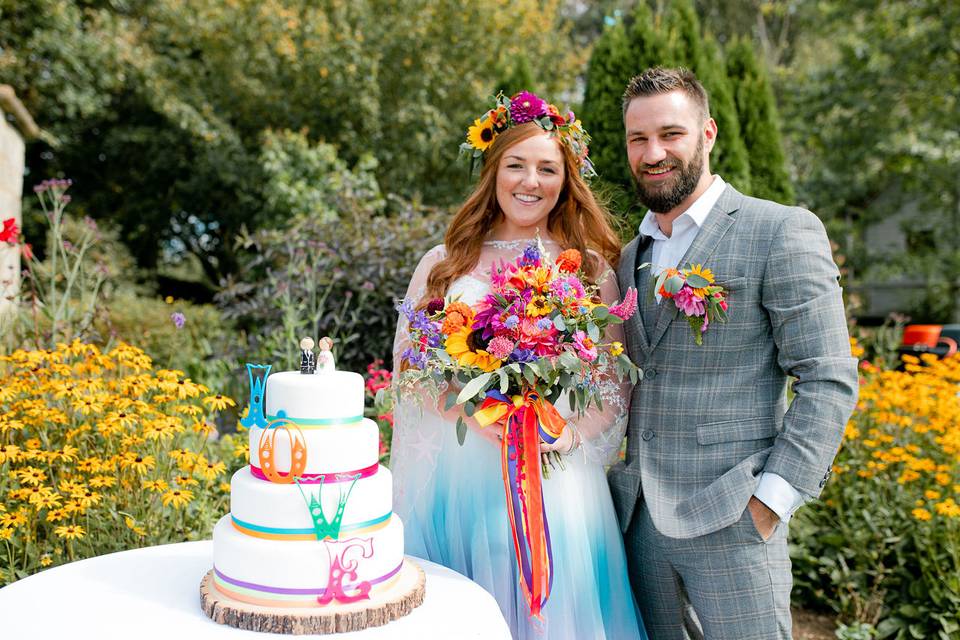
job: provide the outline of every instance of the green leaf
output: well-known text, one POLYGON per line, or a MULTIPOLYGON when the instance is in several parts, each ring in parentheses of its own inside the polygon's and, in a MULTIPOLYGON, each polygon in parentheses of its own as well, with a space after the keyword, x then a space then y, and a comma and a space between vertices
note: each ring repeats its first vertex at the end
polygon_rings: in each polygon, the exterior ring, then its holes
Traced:
POLYGON ((593 314, 594 318, 601 321, 607 319, 610 315, 609 309, 605 306, 599 306, 593 309, 593 314))
POLYGON ((457 404, 462 404, 468 400, 479 394, 490 380, 492 376, 492 372, 487 372, 469 381, 459 393, 457 399, 457 404))
POLYGON ((508 390, 510 381, 509 378, 503 370, 501 369, 497 371, 499 378, 499 389, 502 394, 506 394, 508 390))
POLYGON ((564 351, 559 358, 559 362, 561 367, 568 370, 578 370, 580 365, 580 361, 571 351, 564 351))
POLYGON ((564 318, 561 314, 557 314, 553 319, 554 326, 558 331, 562 332, 566 330, 566 324, 564 318))
POLYGON ((450 411, 457 402, 457 396, 451 392, 447 392, 444 404, 444 411, 450 411))
POLYGON ((523 370, 523 375, 529 384, 534 385, 537 381, 537 374, 534 368, 533 363, 529 363, 524 365, 523 370))
POLYGON ((683 286, 684 280, 680 275, 674 275, 668 278, 667 278, 664 284, 664 288, 668 293, 673 294, 678 293, 683 286))
POLYGON ((475 414, 476 407, 475 403, 471 401, 468 401, 464 403, 463 409, 464 413, 467 417, 471 417, 475 414))
POLYGON ((587 326, 587 332, 588 336, 592 341, 596 342, 600 342, 600 333, 598 327, 594 323, 590 322, 587 326))
POLYGON ((461 447, 464 444, 467 430, 467 426, 462 417, 458 417, 456 427, 456 431, 458 443, 461 447))
POLYGON ((691 287, 699 289, 700 288, 707 288, 710 284, 708 280, 697 274, 691 274, 687 276, 686 281, 691 287))
POLYGON ((577 391, 568 391, 568 395, 569 407, 571 411, 575 411, 577 407, 577 391))

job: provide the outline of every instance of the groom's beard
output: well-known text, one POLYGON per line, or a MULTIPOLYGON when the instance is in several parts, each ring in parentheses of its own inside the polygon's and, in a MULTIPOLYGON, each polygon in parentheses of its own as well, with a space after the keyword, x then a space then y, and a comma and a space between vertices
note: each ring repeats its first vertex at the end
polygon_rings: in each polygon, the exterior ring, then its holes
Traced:
POLYGON ((668 158, 655 165, 643 165, 638 172, 634 174, 636 191, 639 201, 646 207, 656 213, 666 213, 674 209, 690 195, 696 188, 703 170, 704 137, 701 133, 694 155, 687 164, 675 158, 668 158), (666 167, 676 167, 676 175, 670 180, 655 184, 648 184, 643 182, 643 171, 666 167))

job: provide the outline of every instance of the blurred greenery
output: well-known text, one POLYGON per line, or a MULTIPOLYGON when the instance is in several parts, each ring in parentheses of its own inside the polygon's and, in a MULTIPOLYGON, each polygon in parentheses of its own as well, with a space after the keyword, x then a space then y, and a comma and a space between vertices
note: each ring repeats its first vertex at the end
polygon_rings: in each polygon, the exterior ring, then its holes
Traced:
POLYGON ((339 367, 355 371, 391 353, 397 318, 396 301, 405 295, 408 281, 425 250, 441 241, 450 213, 443 209, 423 206, 396 196, 383 197, 372 171, 376 165, 362 160, 351 170, 339 159, 333 146, 323 143, 311 144, 303 134, 286 131, 268 134, 266 159, 271 165, 265 192, 284 193, 285 220, 273 228, 241 233, 237 240, 241 275, 228 277, 216 298, 227 320, 234 323, 242 333, 221 356, 236 363, 238 371, 242 362, 271 362, 284 369, 294 368, 299 361, 299 340, 306 335, 316 338, 327 335, 334 339, 334 351, 339 367), (324 179, 310 179, 320 173, 324 179))
POLYGON ((74 197, 81 211, 116 220, 140 266, 149 270, 183 253, 196 255, 211 286, 239 268, 232 239, 242 228, 268 228, 276 217, 261 186, 269 180, 260 161, 262 131, 273 128, 303 131, 311 141, 327 141, 349 165, 371 154, 378 162, 378 178, 385 191, 440 204, 456 201, 468 184, 467 168, 455 161, 468 122, 484 109, 500 74, 522 53, 539 88, 553 97, 572 87, 586 52, 571 46, 560 0, 476 0, 466 4, 449 0, 323 0, 311 3, 274 0, 158 0, 151 2, 68 0, 0 0, 0 78, 14 86, 37 121, 59 142, 32 144, 27 161, 32 174, 71 176, 75 182, 74 197))

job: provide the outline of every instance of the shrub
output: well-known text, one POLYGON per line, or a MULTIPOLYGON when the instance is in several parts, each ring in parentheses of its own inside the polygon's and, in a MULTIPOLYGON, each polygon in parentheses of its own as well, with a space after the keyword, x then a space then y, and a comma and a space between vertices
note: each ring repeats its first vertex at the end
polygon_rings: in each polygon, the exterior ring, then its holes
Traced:
POLYGON ((876 625, 879 638, 955 638, 960 630, 960 498, 960 399, 956 390, 960 379, 960 357, 938 360, 929 354, 918 358, 904 355, 905 371, 886 370, 865 365, 858 410, 847 426, 845 440, 834 466, 834 479, 827 485, 820 503, 799 512, 792 537, 797 599, 807 605, 831 608, 845 621, 876 625))
POLYGON ((208 537, 216 520, 228 509, 229 471, 246 462, 246 442, 242 439, 213 439, 216 432, 206 418, 234 401, 184 377, 181 371, 154 368, 150 359, 141 349, 122 343, 107 352, 78 340, 47 350, 18 350, 0 359, 0 402, 5 408, 0 425, 0 586, 50 565, 124 549, 208 537))
POLYGON ((360 370, 376 358, 391 352, 397 320, 395 301, 405 295, 408 282, 422 254, 441 239, 447 216, 445 211, 420 207, 394 197, 388 200, 393 209, 382 215, 363 202, 344 200, 337 219, 300 216, 284 229, 260 231, 242 236, 242 280, 228 279, 216 297, 227 319, 235 322, 246 336, 235 343, 235 359, 271 361, 285 370, 298 363, 300 337, 329 335, 333 340, 339 369, 360 370))

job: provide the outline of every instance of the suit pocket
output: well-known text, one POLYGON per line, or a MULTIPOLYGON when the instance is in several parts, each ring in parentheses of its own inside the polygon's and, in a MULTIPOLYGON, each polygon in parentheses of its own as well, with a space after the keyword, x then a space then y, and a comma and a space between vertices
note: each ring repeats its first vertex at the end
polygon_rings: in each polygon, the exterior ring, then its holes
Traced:
POLYGON ((754 417, 739 419, 727 420, 700 424, 696 428, 697 440, 700 445, 708 445, 729 442, 747 441, 774 438, 778 433, 772 417, 754 417))
POLYGON ((742 276, 733 277, 715 276, 715 284, 722 287, 726 292, 739 290, 745 288, 746 284, 746 277, 742 276))

